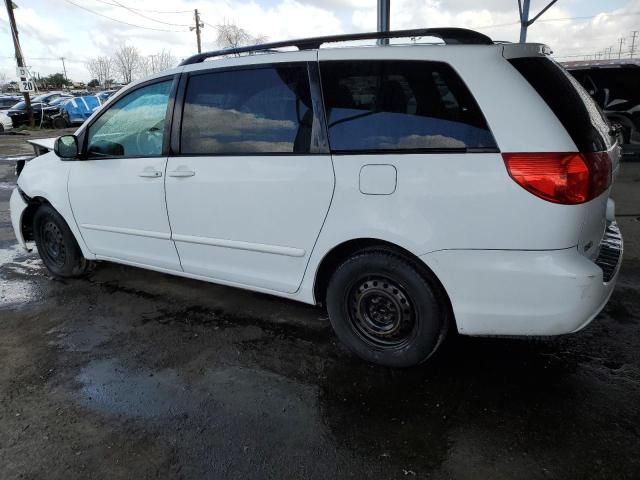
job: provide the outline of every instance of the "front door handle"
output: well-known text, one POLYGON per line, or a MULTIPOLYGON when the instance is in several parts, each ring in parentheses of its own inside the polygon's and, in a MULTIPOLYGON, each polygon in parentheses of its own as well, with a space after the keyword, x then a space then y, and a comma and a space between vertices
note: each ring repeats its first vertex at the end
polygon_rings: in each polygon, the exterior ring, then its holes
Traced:
POLYGON ((151 170, 144 170, 138 173, 139 178, 140 177, 151 178, 157 178, 162 176, 162 172, 154 169, 149 169, 151 170))
POLYGON ((168 176, 173 177, 191 177, 195 175, 195 171, 178 169, 173 171, 168 172, 168 176))

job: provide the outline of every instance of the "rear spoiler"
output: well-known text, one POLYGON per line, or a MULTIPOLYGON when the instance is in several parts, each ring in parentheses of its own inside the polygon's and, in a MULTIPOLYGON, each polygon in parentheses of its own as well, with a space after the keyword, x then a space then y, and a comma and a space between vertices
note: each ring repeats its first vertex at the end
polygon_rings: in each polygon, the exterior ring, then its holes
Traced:
POLYGON ((534 43, 527 43, 523 44, 517 43, 503 44, 503 57, 506 59, 529 57, 535 57, 548 56, 553 53, 550 47, 544 44, 534 43))

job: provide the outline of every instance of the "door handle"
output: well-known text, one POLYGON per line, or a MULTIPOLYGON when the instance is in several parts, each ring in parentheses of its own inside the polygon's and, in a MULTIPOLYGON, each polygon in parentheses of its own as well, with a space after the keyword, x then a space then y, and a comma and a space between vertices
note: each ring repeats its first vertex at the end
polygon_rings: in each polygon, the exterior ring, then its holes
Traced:
POLYGON ((195 171, 189 170, 182 170, 178 169, 180 170, 176 170, 169 172, 168 171, 168 176, 173 177, 191 177, 195 175, 195 171))
POLYGON ((140 177, 153 178, 157 178, 162 176, 162 172, 157 170, 144 170, 138 173, 139 178, 140 177))

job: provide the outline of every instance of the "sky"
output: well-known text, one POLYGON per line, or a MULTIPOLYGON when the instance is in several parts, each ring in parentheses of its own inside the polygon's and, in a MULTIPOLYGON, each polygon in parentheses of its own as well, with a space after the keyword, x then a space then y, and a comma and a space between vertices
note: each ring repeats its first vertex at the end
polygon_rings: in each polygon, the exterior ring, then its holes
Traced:
MULTIPOLYGON (((179 60, 196 52, 196 34, 188 29, 193 23, 193 10, 197 7, 205 24, 202 33, 203 50, 215 48, 215 24, 234 23, 256 36, 263 36, 272 41, 311 36, 376 30, 376 0, 36 0, 13 0, 19 7, 14 10, 23 51, 31 70, 43 76, 62 71, 61 57, 65 58, 68 78, 86 82, 91 78, 85 65, 88 58, 111 54, 115 49, 124 44, 136 46, 146 56, 166 49, 179 60)), ((550 44, 557 58, 564 60, 580 59, 611 47, 615 58, 618 53, 618 38, 626 38, 621 50, 628 55, 632 30, 640 30, 640 0, 560 0, 529 28, 528 41, 550 44)), ((483 32, 495 40, 518 41, 519 32, 517 0, 391 0, 391 29, 452 26, 470 28, 483 32)), ((0 74, 5 73, 11 80, 15 75, 15 62, 7 15, 3 0, 0 10, 0 74)), ((531 0, 534 15, 547 4, 549 0, 531 0)), ((635 44, 640 57, 640 33, 635 44)))

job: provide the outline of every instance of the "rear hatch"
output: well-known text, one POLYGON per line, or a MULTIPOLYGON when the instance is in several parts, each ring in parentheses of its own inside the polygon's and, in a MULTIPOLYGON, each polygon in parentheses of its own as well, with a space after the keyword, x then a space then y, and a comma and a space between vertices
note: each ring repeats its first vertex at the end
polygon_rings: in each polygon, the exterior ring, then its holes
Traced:
POLYGON ((576 145, 576 149, 589 166, 591 177, 598 177, 600 188, 584 203, 580 205, 584 212, 584 220, 580 235, 578 248, 581 253, 594 261, 599 254, 601 242, 609 223, 613 222, 613 203, 609 199, 613 178, 618 174, 621 151, 616 135, 600 108, 574 77, 556 62, 544 55, 530 56, 508 55, 516 51, 511 45, 511 52, 505 52, 506 58, 537 92, 557 117, 576 145), (606 216, 609 203, 609 218, 606 216))

